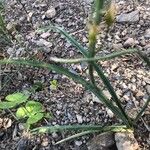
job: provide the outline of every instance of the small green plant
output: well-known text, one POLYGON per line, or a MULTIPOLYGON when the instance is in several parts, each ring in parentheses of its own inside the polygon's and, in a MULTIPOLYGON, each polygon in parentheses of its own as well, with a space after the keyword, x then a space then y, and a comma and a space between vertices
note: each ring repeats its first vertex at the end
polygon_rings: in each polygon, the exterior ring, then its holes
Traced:
MULTIPOLYGON (((88 90, 97 96, 101 102, 113 112, 117 118, 121 120, 119 125, 106 126, 96 125, 84 125, 52 126, 42 127, 31 130, 32 133, 40 133, 62 131, 67 131, 65 130, 74 131, 78 131, 80 132, 68 138, 64 139, 58 143, 62 142, 81 136, 91 133, 98 132, 105 132, 109 131, 116 132, 122 132, 126 131, 129 132, 133 132, 137 122, 146 108, 150 101, 150 96, 147 101, 136 117, 132 120, 125 111, 120 100, 117 95, 114 89, 109 80, 104 73, 100 65, 98 65, 97 61, 104 61, 108 60, 130 53, 138 54, 136 55, 142 58, 147 64, 150 68, 150 61, 148 57, 140 51, 136 49, 129 49, 117 52, 101 57, 95 57, 96 51, 97 35, 99 31, 99 25, 102 20, 104 13, 103 8, 104 10, 104 0, 95 0, 95 11, 90 23, 89 24, 88 32, 89 36, 89 44, 87 48, 86 48, 80 43, 72 36, 68 34, 65 30, 55 25, 51 25, 36 32, 52 30, 58 32, 64 36, 72 45, 78 49, 80 53, 85 57, 77 59, 67 59, 51 58, 51 60, 55 62, 70 63, 75 63, 83 61, 87 62, 88 64, 89 75, 90 81, 85 80, 81 75, 75 74, 69 71, 70 70, 54 63, 47 63, 34 60, 21 59, 17 60, 9 59, 0 60, 0 64, 6 64, 23 65, 42 68, 47 69, 50 71, 54 71, 61 74, 65 75, 72 79, 78 83, 81 84, 88 90), (99 77, 110 94, 113 100, 111 100, 105 95, 100 87, 98 87, 95 81, 94 71, 96 71, 99 77)), ((114 21, 114 15, 115 11, 113 9, 115 4, 111 4, 105 14, 106 23, 109 28, 114 21)), ((51 84, 54 87, 56 87, 57 83, 53 81, 51 84)), ((38 112, 40 117, 42 112, 38 112)), ((25 106, 22 110, 27 107, 25 106)), ((25 115, 30 117, 27 114, 25 115)))
POLYGON ((44 112, 43 105, 41 103, 34 101, 29 101, 24 105, 26 106, 19 107, 16 112, 16 116, 18 119, 22 119, 27 118, 26 125, 27 129, 28 128, 33 124, 37 123, 39 121, 44 118, 45 113, 44 112))
POLYGON ((26 121, 25 125, 26 129, 29 129, 31 125, 36 124, 36 123, 44 118, 49 118, 52 116, 48 113, 45 113, 43 106, 40 102, 32 101, 34 100, 29 100, 29 95, 27 95, 23 93, 18 92, 18 93, 11 94, 5 97, 6 102, 0 102, 0 109, 9 109, 17 107, 16 113, 14 117, 20 120, 21 119, 26 119, 26 121))
POLYGON ((57 80, 53 80, 51 81, 50 82, 50 89, 53 90, 57 90, 58 85, 57 80))

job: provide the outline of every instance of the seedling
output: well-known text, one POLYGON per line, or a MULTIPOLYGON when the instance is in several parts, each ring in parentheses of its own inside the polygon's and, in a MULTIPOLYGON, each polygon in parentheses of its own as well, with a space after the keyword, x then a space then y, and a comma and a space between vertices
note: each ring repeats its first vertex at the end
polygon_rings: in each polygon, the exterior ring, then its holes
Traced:
POLYGON ((26 129, 30 129, 31 125, 35 124, 39 121, 45 118, 49 118, 51 117, 50 113, 46 113, 43 106, 40 102, 32 101, 34 100, 29 100, 29 95, 25 95, 24 93, 18 93, 11 94, 5 97, 6 101, 7 102, 0 102, 0 109, 9 109, 18 107, 16 111, 16 117, 18 120, 23 119, 27 120, 26 121, 25 125, 26 129))
POLYGON ((57 90, 58 85, 57 80, 53 80, 51 81, 50 82, 50 89, 53 90, 57 90))

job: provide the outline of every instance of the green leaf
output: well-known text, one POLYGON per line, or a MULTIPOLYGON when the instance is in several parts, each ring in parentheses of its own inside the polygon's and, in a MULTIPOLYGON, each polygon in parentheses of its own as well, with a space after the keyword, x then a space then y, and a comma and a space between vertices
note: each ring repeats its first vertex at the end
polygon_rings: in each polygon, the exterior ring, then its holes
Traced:
POLYGON ((98 132, 102 132, 99 130, 90 130, 88 131, 84 131, 73 135, 63 139, 55 143, 55 145, 57 145, 68 141, 73 139, 78 138, 85 135, 94 133, 98 132))
POLYGON ((16 103, 12 102, 0 102, 0 109, 5 109, 12 108, 16 106, 16 103))
POLYGON ((120 56, 133 53, 137 53, 138 51, 135 49, 127 49, 129 50, 125 50, 117 52, 112 53, 102 57, 98 57, 84 58, 70 59, 66 59, 54 57, 52 57, 49 59, 55 62, 66 63, 77 63, 84 62, 99 61, 104 61, 112 59, 116 57, 120 57, 120 56))
POLYGON ((20 119, 27 117, 27 112, 25 108, 23 107, 21 107, 17 109, 16 116, 19 120, 20 119))
POLYGON ((29 117, 34 115, 39 112, 43 112, 43 105, 41 103, 34 101, 28 101, 26 104, 25 108, 27 111, 27 116, 29 116, 29 117))
POLYGON ((36 123, 44 117, 44 114, 42 113, 38 113, 34 115, 29 117, 27 120, 27 124, 32 124, 36 123))
POLYGON ((19 118, 22 119, 20 118, 30 117, 34 116, 36 113, 43 112, 43 107, 41 103, 33 101, 30 101, 26 103, 25 107, 22 107, 18 108, 17 112, 16 113, 17 118, 19 118))
POLYGON ((8 101, 13 102, 17 104, 22 104, 20 103, 26 102, 29 97, 29 95, 26 95, 22 93, 13 93, 15 94, 11 94, 5 97, 7 98, 4 98, 8 101))
POLYGON ((128 129, 126 126, 122 125, 107 126, 97 125, 65 125, 63 126, 57 125, 55 126, 48 126, 36 128, 32 130, 31 131, 31 132, 46 133, 60 132, 69 131, 82 131, 97 130, 104 132, 109 131, 115 132, 122 131, 122 132, 128 129))
POLYGON ((52 90, 56 90, 58 86, 57 80, 54 80, 50 81, 51 86, 50 84, 51 91, 52 90))

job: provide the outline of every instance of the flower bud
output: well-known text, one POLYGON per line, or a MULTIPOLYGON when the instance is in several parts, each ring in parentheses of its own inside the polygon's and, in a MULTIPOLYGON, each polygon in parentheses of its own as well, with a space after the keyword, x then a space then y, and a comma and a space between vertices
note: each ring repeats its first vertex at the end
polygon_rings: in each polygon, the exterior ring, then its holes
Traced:
POLYGON ((109 7, 107 11, 106 10, 105 18, 106 24, 109 26, 111 26, 114 22, 116 14, 116 6, 114 1, 110 1, 112 2, 109 4, 109 7))

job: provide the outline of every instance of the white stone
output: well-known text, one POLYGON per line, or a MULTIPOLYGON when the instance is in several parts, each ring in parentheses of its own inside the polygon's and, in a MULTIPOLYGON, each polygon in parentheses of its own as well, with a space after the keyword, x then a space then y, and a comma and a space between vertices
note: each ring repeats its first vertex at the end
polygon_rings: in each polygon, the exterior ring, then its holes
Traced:
POLYGON ((140 150, 140 149, 136 140, 134 137, 134 134, 133 133, 121 132, 119 133, 115 133, 115 137, 116 145, 118 149, 119 150, 140 150))
POLYGON ((56 9, 53 7, 52 7, 45 12, 45 17, 50 18, 48 19, 52 19, 56 14, 56 9))
POLYGON ((92 93, 92 101, 94 102, 101 103, 102 105, 102 103, 99 98, 92 93))
POLYGON ((127 47, 133 47, 135 44, 135 40, 133 38, 129 38, 124 42, 124 46, 127 47))
POLYGON ((39 36, 44 39, 45 39, 49 37, 50 35, 50 33, 48 32, 44 32, 46 33, 43 33, 39 36))
POLYGON ((35 43, 39 46, 41 46, 52 47, 52 43, 49 42, 43 39, 38 39, 40 40, 35 43))
POLYGON ((82 145, 82 141, 75 141, 75 145, 79 146, 82 145))
POLYGON ((82 123, 83 121, 82 116, 80 115, 76 115, 76 116, 78 123, 82 123))
POLYGON ((145 32, 145 38, 146 38, 150 39, 150 29, 147 29, 145 32))
POLYGON ((147 85, 146 88, 147 93, 150 94, 150 85, 147 85))
POLYGON ((106 109, 107 113, 110 118, 113 118, 114 116, 113 112, 109 109, 107 107, 106 109))
POLYGON ((124 22, 130 23, 134 23, 139 21, 139 12, 140 11, 137 10, 133 11, 129 13, 123 14, 119 14, 121 15, 116 16, 116 21, 120 23, 126 23, 124 22))

